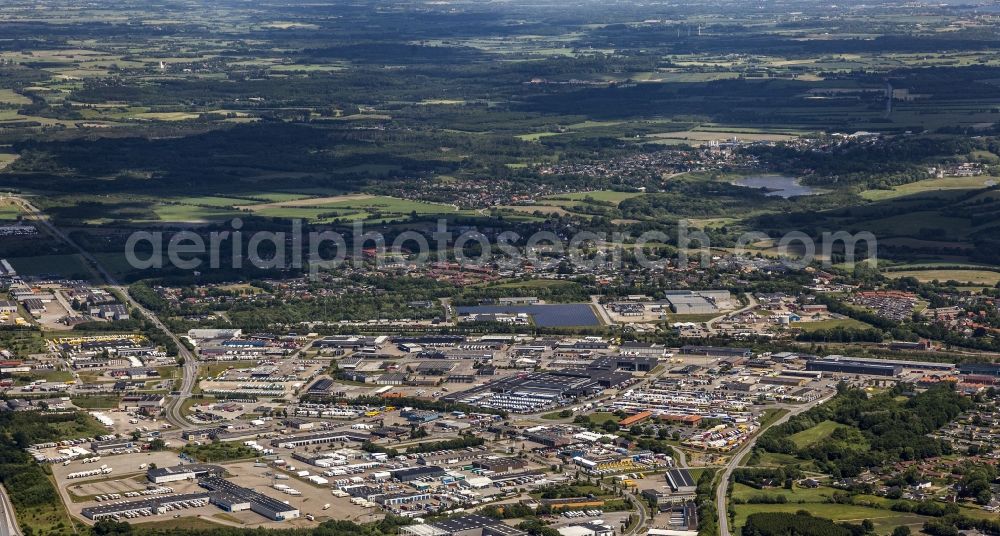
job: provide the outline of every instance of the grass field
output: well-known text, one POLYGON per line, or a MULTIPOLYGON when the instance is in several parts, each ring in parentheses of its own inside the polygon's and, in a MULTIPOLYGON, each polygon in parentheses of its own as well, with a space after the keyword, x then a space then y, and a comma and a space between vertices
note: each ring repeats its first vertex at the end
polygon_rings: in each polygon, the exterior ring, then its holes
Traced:
POLYGON ((281 199, 271 202, 248 205, 241 204, 241 209, 249 210, 260 216, 279 218, 300 218, 315 221, 330 221, 334 219, 345 221, 354 221, 389 222, 404 221, 413 216, 447 215, 460 213, 456 206, 444 204, 418 201, 385 196, 374 196, 362 194, 348 194, 344 195, 325 197, 281 199))
POLYGON ((977 189, 987 187, 997 183, 998 179, 994 177, 979 176, 977 177, 949 177, 930 179, 897 186, 889 190, 869 190, 862 192, 861 196, 868 200, 877 201, 918 194, 947 190, 977 189))
POLYGON ((824 502, 837 491, 833 488, 822 486, 815 488, 803 488, 795 485, 791 491, 782 487, 774 488, 757 489, 740 483, 734 483, 732 490, 732 498, 745 501, 752 497, 765 495, 770 496, 785 496, 789 503, 810 502, 824 502))
POLYGON ((0 152, 0 171, 6 167, 19 158, 19 155, 10 153, 0 152))
POLYGON ((140 113, 133 116, 135 119, 161 121, 180 121, 196 119, 200 116, 196 113, 180 112, 150 112, 148 113, 140 113))
POLYGON ((75 397, 71 398, 71 402, 77 407, 85 409, 104 409, 117 408, 120 403, 120 397, 114 396, 88 396, 86 397, 75 397))
POLYGON ((752 141, 773 141, 777 142, 794 140, 798 137, 793 135, 762 132, 736 132, 714 131, 689 130, 687 131, 660 133, 649 136, 651 143, 668 144, 693 142, 696 144, 709 141, 722 141, 737 138, 752 141))
POLYGON ((31 99, 17 93, 11 89, 0 89, 0 103, 7 104, 20 105, 31 104, 31 99))
POLYGON ((524 281, 515 281, 493 285, 488 285, 492 288, 513 288, 536 289, 553 289, 570 287, 574 287, 579 285, 578 283, 571 281, 535 279, 524 281))
POLYGON ((586 192, 578 192, 567 194, 556 195, 547 197, 546 199, 562 199, 579 200, 592 199, 596 201, 609 202, 616 204, 620 204, 624 200, 639 196, 644 194, 637 192, 622 192, 610 190, 597 190, 586 192))
POLYGON ((874 327, 869 324, 850 318, 845 318, 841 319, 835 319, 806 322, 796 322, 792 323, 792 327, 798 328, 808 332, 821 330, 825 330, 837 328, 862 329, 868 329, 874 327))
POLYGON ((178 203, 186 205, 202 206, 222 208, 230 208, 236 205, 244 205, 257 203, 256 201, 243 198, 238 198, 214 196, 202 196, 200 197, 190 197, 171 200, 178 203))
POLYGON ((922 229, 937 229, 947 234, 941 238, 963 238, 970 228, 970 220, 963 218, 944 216, 936 212, 912 212, 858 223, 857 227, 861 228, 880 236, 917 236, 922 229))
POLYGON ((957 281, 963 283, 970 283, 975 285, 994 286, 1000 283, 1000 272, 984 270, 969 270, 930 269, 926 270, 914 270, 886 272, 886 276, 892 278, 913 277, 922 282, 928 282, 936 280, 943 282, 951 280, 957 281))
POLYGON ((611 412, 596 412, 588 416, 591 422, 602 426, 605 422, 611 421, 616 422, 620 419, 611 412))
POLYGON ((155 207, 154 211, 158 218, 163 221, 174 222, 197 223, 215 220, 223 220, 229 218, 238 216, 239 212, 235 210, 217 207, 209 207, 192 205, 174 204, 166 204, 155 207))
POLYGON ((520 217, 531 220, 533 214, 538 213, 546 216, 551 215, 566 215, 578 213, 584 215, 578 207, 591 203, 605 206, 610 203, 616 207, 623 201, 644 194, 637 192, 622 192, 610 190, 596 190, 591 191, 549 195, 538 199, 531 205, 505 205, 497 208, 509 212, 505 215, 512 217, 520 217), (518 213, 515 216, 509 213, 518 213))
POLYGON ((18 207, 12 204, 0 204, 0 221, 11 221, 15 220, 19 217, 21 213, 18 207))
POLYGON ((754 513, 765 512, 775 512, 794 513, 800 510, 806 510, 816 517, 822 517, 837 521, 848 521, 854 523, 859 523, 865 519, 870 519, 874 524, 877 532, 884 534, 888 533, 897 526, 908 525, 916 532, 929 517, 912 514, 896 512, 890 510, 844 504, 824 503, 810 503, 802 504, 798 503, 776 504, 747 504, 735 506, 735 518, 734 527, 742 527, 745 523, 748 516, 754 513))
MULTIPOLYGON (((56 499, 55 503, 46 503, 34 507, 18 508, 16 512, 16 523, 22 527, 30 527, 34 534, 60 534, 63 528, 74 525, 65 506, 61 500, 56 499)), ((51 485, 55 488, 54 480, 51 485)), ((47 477, 52 481, 51 475, 47 477)))
POLYGON ((831 421, 823 421, 815 426, 797 433, 790 436, 790 440, 799 448, 807 447, 817 443, 827 438, 836 429, 844 425, 831 421))
POLYGON ((215 530, 221 528, 222 525, 212 522, 207 518, 199 517, 183 516, 177 519, 164 520, 138 523, 134 523, 135 527, 144 531, 183 530, 215 530))

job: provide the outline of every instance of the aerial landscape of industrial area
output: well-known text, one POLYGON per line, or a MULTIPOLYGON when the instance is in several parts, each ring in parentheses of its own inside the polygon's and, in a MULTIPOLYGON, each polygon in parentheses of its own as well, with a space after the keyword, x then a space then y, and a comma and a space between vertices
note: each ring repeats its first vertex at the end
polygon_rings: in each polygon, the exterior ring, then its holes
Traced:
POLYGON ((0 536, 1000 536, 1000 6, 995 2, 752 0, 675 1, 529 0, 219 0, 0 0, 0 536))

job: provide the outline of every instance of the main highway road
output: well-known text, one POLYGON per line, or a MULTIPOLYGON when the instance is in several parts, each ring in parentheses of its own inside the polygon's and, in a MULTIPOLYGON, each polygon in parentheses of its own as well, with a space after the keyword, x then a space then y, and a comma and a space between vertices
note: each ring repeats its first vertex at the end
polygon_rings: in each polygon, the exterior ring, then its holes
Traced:
POLYGON ((6 491, 0 484, 0 536, 21 536, 21 532, 15 516, 15 513, 6 491))
POLYGON ((18 204, 26 216, 52 236, 76 250, 92 269, 108 286, 117 291, 133 310, 138 310, 175 343, 178 350, 178 357, 183 363, 183 377, 180 389, 168 401, 166 407, 166 418, 174 427, 183 429, 195 427, 184 418, 182 411, 183 401, 191 396, 197 379, 198 365, 195 356, 182 342, 154 313, 143 306, 130 296, 126 287, 120 284, 94 256, 53 224, 45 214, 23 197, 11 196, 8 198, 18 204))

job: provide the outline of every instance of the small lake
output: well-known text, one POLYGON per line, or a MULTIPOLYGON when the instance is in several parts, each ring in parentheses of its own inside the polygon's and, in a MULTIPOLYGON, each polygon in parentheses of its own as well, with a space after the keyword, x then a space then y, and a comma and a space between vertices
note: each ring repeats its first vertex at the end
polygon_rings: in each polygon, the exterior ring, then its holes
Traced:
POLYGON ((734 185, 742 186, 752 188, 768 190, 765 195, 789 198, 797 196, 812 195, 818 194, 818 191, 808 186, 802 184, 798 178, 779 175, 759 175, 744 177, 733 181, 734 185))
POLYGON ((590 304, 581 304, 549 304, 505 306, 497 305, 462 306, 456 307, 458 314, 504 313, 509 314, 525 313, 530 315, 537 326, 546 327, 560 327, 595 326, 600 324, 594 311, 590 304))

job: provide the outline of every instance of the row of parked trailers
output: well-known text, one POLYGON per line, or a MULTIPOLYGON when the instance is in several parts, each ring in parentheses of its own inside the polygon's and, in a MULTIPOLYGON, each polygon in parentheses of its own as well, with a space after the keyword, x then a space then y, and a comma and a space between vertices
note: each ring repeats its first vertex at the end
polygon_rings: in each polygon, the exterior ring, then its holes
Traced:
POLYGON ((80 512, 86 517, 93 520, 109 519, 120 520, 163 514, 175 510, 180 510, 208 505, 211 499, 207 493, 190 494, 157 497, 136 501, 119 501, 85 508, 80 512))

